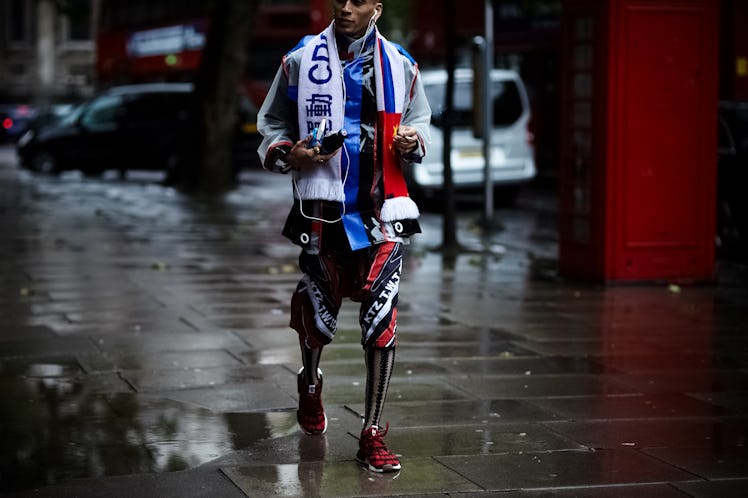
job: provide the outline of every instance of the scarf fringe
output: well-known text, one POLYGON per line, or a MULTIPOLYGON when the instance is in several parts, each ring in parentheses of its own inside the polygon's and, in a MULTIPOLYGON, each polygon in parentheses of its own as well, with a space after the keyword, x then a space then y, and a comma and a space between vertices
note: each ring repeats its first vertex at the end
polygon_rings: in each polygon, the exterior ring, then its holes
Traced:
POLYGON ((345 198, 343 184, 338 181, 332 181, 326 178, 307 178, 302 181, 296 182, 295 196, 303 200, 309 200, 314 199, 331 201, 344 202, 345 198))
POLYGON ((380 219, 384 222, 393 222, 398 220, 413 219, 417 219, 420 214, 419 210, 415 202, 409 197, 397 197, 385 200, 380 213, 380 219))

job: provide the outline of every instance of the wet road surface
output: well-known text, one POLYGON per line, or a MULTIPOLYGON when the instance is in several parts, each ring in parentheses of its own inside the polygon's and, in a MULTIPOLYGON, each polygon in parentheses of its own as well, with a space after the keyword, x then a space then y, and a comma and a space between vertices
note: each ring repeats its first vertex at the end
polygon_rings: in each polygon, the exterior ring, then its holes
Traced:
POLYGON ((346 496, 669 497, 748 497, 748 291, 745 264, 724 261, 714 285, 598 285, 563 281, 556 276, 555 200, 544 190, 529 190, 515 208, 496 212, 504 228, 485 235, 473 225, 481 206, 462 206, 459 240, 472 249, 450 259, 433 250, 441 240, 440 216, 426 212, 423 234, 408 248, 399 308, 399 350, 384 416, 391 424, 387 442, 401 456, 403 470, 395 475, 373 475, 354 462, 363 408, 363 361, 354 303, 344 305, 335 342, 323 351, 324 395, 331 428, 323 437, 304 437, 295 424, 295 375, 299 361, 295 334, 288 329, 289 298, 298 280, 297 250, 278 234, 289 205, 287 178, 257 171, 244 173, 241 188, 220 201, 193 200, 159 185, 159 175, 136 174, 123 181, 113 175, 92 179, 70 173, 58 178, 18 171, 11 148, 0 147, 0 363, 1 493, 20 496, 346 496))

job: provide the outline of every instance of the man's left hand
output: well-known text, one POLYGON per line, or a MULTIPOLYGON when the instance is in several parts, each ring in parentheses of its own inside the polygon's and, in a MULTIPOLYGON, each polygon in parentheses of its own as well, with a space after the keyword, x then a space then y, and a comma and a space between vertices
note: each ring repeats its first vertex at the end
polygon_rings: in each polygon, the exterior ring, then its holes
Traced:
POLYGON ((397 132, 393 138, 393 147, 402 155, 412 152, 418 147, 418 136, 415 128, 408 126, 399 126, 397 132))

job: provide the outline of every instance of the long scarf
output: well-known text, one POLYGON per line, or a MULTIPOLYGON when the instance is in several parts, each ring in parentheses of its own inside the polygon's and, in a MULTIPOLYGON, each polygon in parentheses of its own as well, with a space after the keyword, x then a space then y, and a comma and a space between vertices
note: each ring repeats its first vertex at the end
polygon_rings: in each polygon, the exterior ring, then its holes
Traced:
MULTIPOLYGON (((379 218, 385 222, 418 218, 419 214, 416 204, 410 199, 400 165, 400 159, 393 146, 393 137, 397 132, 407 94, 404 70, 400 55, 396 47, 376 31, 374 62, 378 123, 382 147, 374 153, 381 162, 384 188, 384 201, 379 218)), ((311 134, 324 117, 328 131, 336 131, 344 126, 346 97, 341 65, 335 43, 334 23, 331 23, 324 31, 311 39, 304 46, 300 64, 298 88, 298 119, 300 135, 311 134)), ((316 199, 345 202, 344 185, 347 169, 359 161, 351 161, 350 154, 358 154, 360 130, 347 130, 346 150, 319 167, 298 172, 296 194, 301 200, 316 199)))

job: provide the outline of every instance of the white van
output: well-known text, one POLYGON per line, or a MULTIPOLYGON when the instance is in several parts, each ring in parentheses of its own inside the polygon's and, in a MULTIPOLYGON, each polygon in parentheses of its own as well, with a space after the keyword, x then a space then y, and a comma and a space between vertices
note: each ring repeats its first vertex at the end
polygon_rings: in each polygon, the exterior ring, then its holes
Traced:
MULTIPOLYGON (((492 181, 496 187, 511 187, 506 190, 513 193, 515 187, 534 178, 536 174, 534 155, 533 136, 528 127, 530 116, 529 100, 523 83, 517 71, 494 69, 491 74, 494 123, 491 138, 492 181)), ((451 160, 455 188, 459 189, 484 186, 484 162, 481 139, 475 138, 472 127, 473 109, 472 69, 456 69, 455 74, 454 105, 455 122, 453 126, 451 160)), ((442 70, 422 70, 421 77, 432 111, 431 142, 427 147, 427 154, 421 164, 415 164, 407 176, 413 192, 430 194, 441 189, 443 185, 443 136, 441 131, 442 115, 444 108, 447 72, 442 70)))

